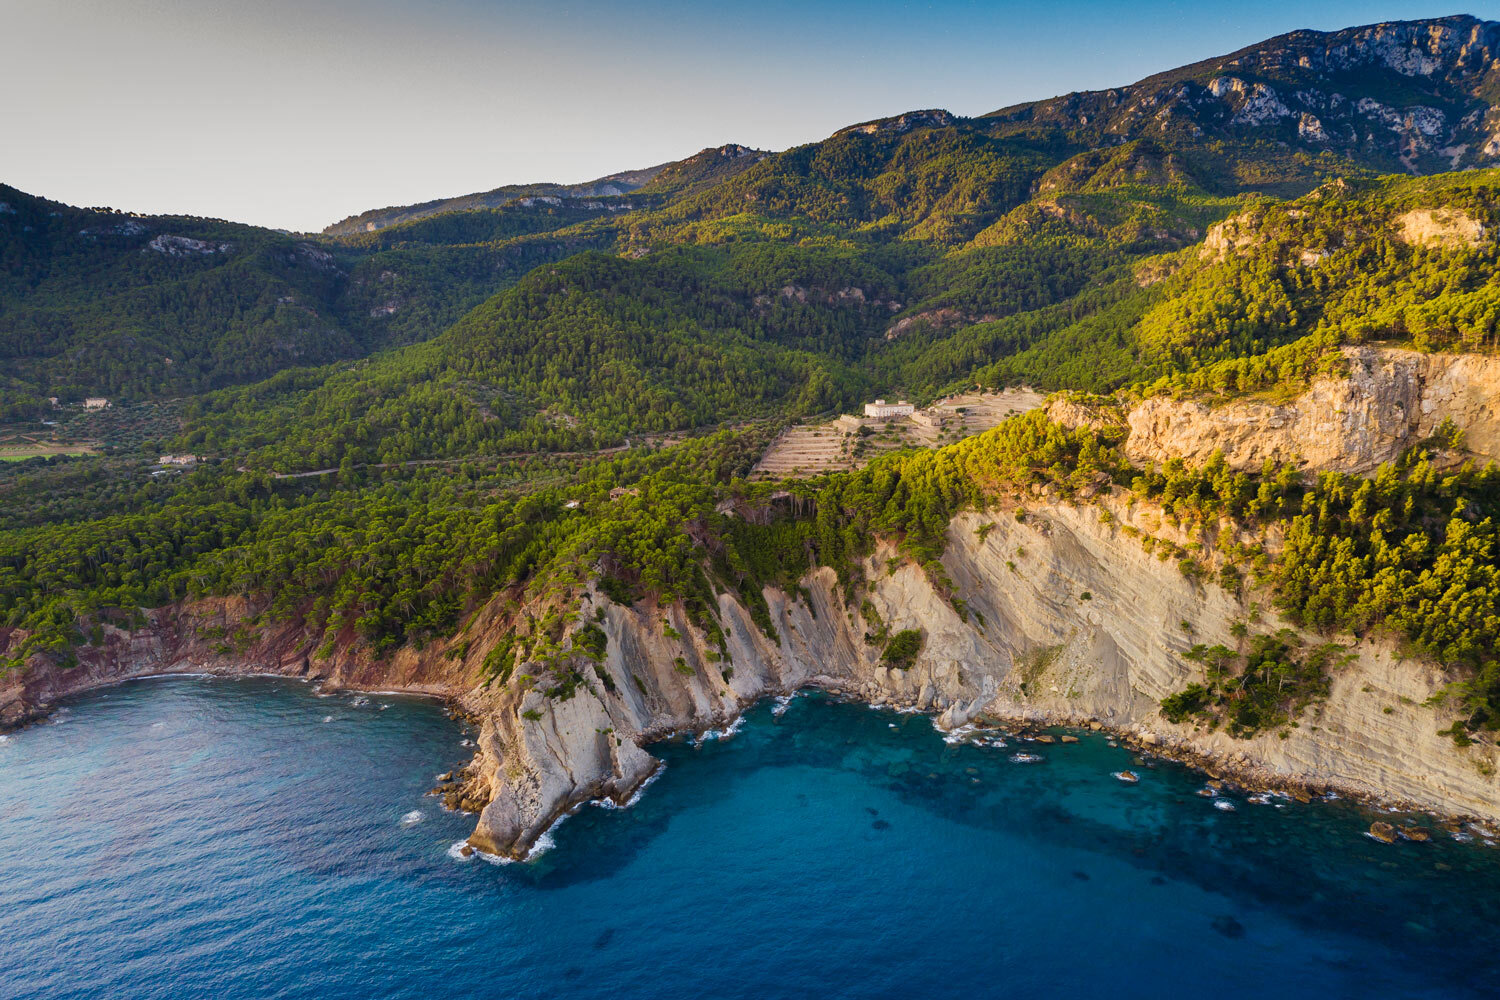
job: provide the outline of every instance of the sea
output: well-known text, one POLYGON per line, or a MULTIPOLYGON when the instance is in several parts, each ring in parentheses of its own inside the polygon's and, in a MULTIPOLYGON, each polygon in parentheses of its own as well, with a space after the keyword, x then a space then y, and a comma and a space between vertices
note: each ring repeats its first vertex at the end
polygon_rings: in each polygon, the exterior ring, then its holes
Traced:
POLYGON ((430 792, 439 776, 470 759, 475 734, 432 701, 389 694, 333 694, 284 678, 143 679, 67 700, 50 719, 0 740, 0 998, 26 998, 360 998, 1127 998, 1500 997, 1500 848, 1443 831, 1431 817, 1383 813, 1353 802, 1295 800, 1206 788, 1204 776, 1166 760, 1143 758, 1096 732, 1049 744, 991 730, 944 735, 926 718, 811 695, 757 704, 734 730, 656 744, 665 767, 629 808, 584 807, 551 830, 528 861, 505 863, 459 850, 475 818, 446 810, 430 792), (1427 826, 1432 841, 1380 844, 1366 833, 1374 818, 1427 826))

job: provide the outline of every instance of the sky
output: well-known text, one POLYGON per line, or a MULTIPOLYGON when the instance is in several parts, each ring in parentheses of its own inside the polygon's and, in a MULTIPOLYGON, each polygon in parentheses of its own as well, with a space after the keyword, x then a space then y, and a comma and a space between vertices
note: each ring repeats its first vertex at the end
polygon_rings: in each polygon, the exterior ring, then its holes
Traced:
MULTIPOLYGON (((1300 28, 1324 29, 1461 12, 1430 3, 1175 0, 903 3, 766 0, 755 3, 655 0, 611 4, 597 0, 88 0, 1 0, 0 182, 75 205, 206 216, 309 232, 361 211, 535 181, 574 182, 676 159, 729 141, 777 150, 820 139, 847 124, 931 106, 967 116, 1075 90, 1115 86, 1300 28)), ((1500 19, 1498 3, 1471 5, 1466 13, 1500 19)))

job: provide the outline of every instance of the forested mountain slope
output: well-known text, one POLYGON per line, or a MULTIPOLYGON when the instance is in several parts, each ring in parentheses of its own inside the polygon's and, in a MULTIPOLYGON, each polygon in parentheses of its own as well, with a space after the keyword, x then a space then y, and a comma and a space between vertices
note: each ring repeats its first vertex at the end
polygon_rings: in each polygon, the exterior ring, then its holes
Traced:
POLYGON ((1336 346, 1375 340, 1466 349, 1493 347, 1500 286, 1497 282, 1500 170, 1430 177, 1331 182, 1297 201, 1191 199, 1184 189, 1138 185, 1027 202, 986 231, 1024 231, 1024 240, 972 241, 949 248, 865 239, 787 243, 764 236, 773 223, 744 215, 735 240, 709 245, 660 244, 638 259, 591 252, 542 268, 473 311, 438 338, 346 369, 310 372, 211 396, 190 408, 184 447, 279 471, 541 449, 566 451, 619 444, 632 434, 684 430, 770 414, 803 415, 851 407, 866 396, 907 394, 924 400, 946 391, 1027 383, 1044 389, 1231 394, 1299 386, 1336 359, 1336 346), (1178 251, 1113 235, 1132 227, 1109 214, 1148 207, 1185 214, 1188 202, 1204 238, 1178 251))
POLYGON ((669 165, 663 164, 645 169, 626 171, 578 184, 539 183, 506 185, 489 191, 409 205, 367 211, 332 224, 323 230, 324 235, 337 236, 371 232, 441 214, 501 208, 519 201, 540 201, 545 204, 565 200, 611 198, 629 193, 650 182, 669 165))
POLYGON ((547 206, 509 210, 479 226, 456 226, 440 234, 391 232, 384 239, 342 242, 299 237, 205 218, 133 216, 109 210, 75 209, 0 187, 0 416, 35 417, 49 395, 71 402, 93 394, 123 401, 182 396, 266 377, 287 368, 364 356, 382 347, 429 339, 487 296, 537 265, 600 243, 585 233, 548 238, 546 232, 588 217, 547 206))
MULTIPOLYGON (((718 247, 741 241, 837 245, 863 256, 901 286, 894 335, 957 329, 1067 299, 1111 265, 1199 242, 1208 226, 1251 196, 1297 197, 1334 178, 1356 180, 1386 171, 1430 173, 1488 164, 1500 157, 1495 23, 1455 17, 1319 33, 1297 32, 1113 90, 1073 94, 965 120, 934 109, 849 126, 827 139, 772 155, 733 145, 703 151, 681 161, 580 186, 532 185, 362 215, 321 235, 300 237, 203 219, 145 218, 79 210, 0 188, 0 357, 5 360, 0 403, 11 417, 34 414, 43 397, 171 398, 253 381, 286 369, 364 357, 389 347, 430 340, 536 265, 590 249, 638 257, 679 243, 718 247)), ((951 367, 909 381, 885 367, 875 384, 932 388, 968 372, 951 367)), ((1018 332, 1005 335, 1014 348, 1035 338, 1018 332)), ((810 288, 812 277, 790 274, 788 284, 810 288)))

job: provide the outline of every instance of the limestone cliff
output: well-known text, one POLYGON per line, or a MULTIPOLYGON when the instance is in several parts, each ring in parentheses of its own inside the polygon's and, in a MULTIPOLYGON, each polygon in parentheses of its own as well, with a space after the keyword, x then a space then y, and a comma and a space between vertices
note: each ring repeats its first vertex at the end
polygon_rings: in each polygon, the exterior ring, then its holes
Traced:
MULTIPOLYGON (((1013 516, 966 514, 952 522, 944 564, 972 612, 965 623, 916 566, 881 575, 889 550, 870 560, 873 604, 892 629, 921 628, 927 636, 923 653, 909 670, 884 667, 877 647, 864 642, 865 624, 845 605, 832 571, 820 569, 803 580, 808 598, 792 601, 774 589, 765 593, 780 641, 770 642, 735 598, 721 596, 720 608, 729 629, 733 671, 727 682, 694 641, 664 638, 660 609, 605 606, 604 627, 611 640, 604 666, 616 689, 581 690, 568 702, 549 701, 536 692, 494 695, 485 717, 478 768, 495 795, 481 815, 472 842, 485 851, 519 856, 556 818, 593 797, 624 800, 656 767, 639 745, 670 731, 721 727, 756 698, 813 686, 872 703, 913 707, 939 715, 941 725, 958 726, 977 716, 1036 721, 1099 722, 1165 748, 1216 761, 1262 781, 1327 787, 1500 820, 1500 794, 1490 747, 1457 748, 1437 731, 1446 719, 1422 702, 1445 681, 1438 669, 1399 659, 1386 645, 1364 642, 1334 678, 1332 696, 1283 738, 1270 734, 1246 741, 1166 723, 1157 711, 1160 699, 1199 678, 1199 668, 1181 655, 1200 638, 1229 636, 1231 622, 1248 616, 1250 600, 1186 578, 1177 567, 1146 552, 1131 530, 1170 539, 1174 530, 1121 495, 1085 507, 1046 503, 1019 523, 1013 516), (691 675, 673 666, 678 655, 691 667, 691 675)), ((687 623, 668 610, 676 631, 688 637, 687 623)), ((1257 628, 1284 626, 1270 615, 1257 628)))
MULTIPOLYGON (((1202 401, 1153 397, 1139 402, 1127 414, 1126 454, 1136 465, 1178 458, 1200 463, 1217 448, 1233 468, 1255 471, 1269 458, 1279 463, 1295 462, 1305 469, 1368 472, 1431 435, 1446 417, 1464 432, 1467 452, 1481 460, 1500 460, 1500 358, 1485 355, 1426 354, 1405 350, 1354 347, 1343 349, 1349 374, 1319 378, 1295 400, 1279 403, 1250 398, 1215 406, 1202 401)), ((1060 419, 1076 422, 1079 418, 1060 411, 1060 419)))

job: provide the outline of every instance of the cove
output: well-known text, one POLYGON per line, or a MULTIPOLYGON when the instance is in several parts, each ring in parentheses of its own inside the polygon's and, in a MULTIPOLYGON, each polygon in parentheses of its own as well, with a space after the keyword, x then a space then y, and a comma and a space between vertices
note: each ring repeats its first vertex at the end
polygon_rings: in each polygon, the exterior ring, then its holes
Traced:
POLYGON ((947 744, 926 719, 812 697, 756 706, 730 738, 673 741, 653 747, 667 767, 629 810, 586 807, 553 830, 550 848, 530 863, 501 865, 455 855, 474 818, 447 813, 427 793, 436 775, 469 759, 468 733, 434 702, 386 695, 319 695, 307 686, 273 679, 174 679, 140 681, 73 699, 48 723, 8 735, 0 754, 0 996, 21 997, 798 997, 1160 995, 1481 997, 1500 994, 1500 851, 1436 832, 1432 843, 1380 845, 1363 834, 1373 815, 1350 803, 1253 802, 1230 792, 1232 812, 1199 795, 1203 777, 1169 762, 1142 760, 1090 733, 1075 744, 947 744), (1132 786, 1110 776, 1127 767, 1142 777, 1132 786))

